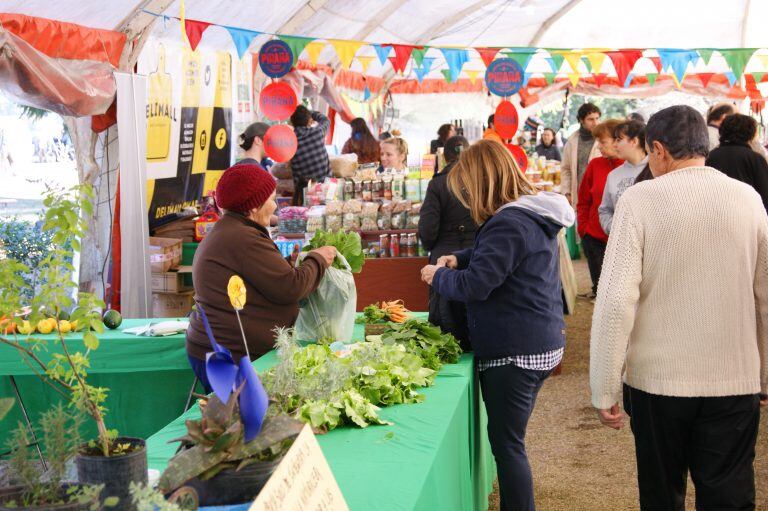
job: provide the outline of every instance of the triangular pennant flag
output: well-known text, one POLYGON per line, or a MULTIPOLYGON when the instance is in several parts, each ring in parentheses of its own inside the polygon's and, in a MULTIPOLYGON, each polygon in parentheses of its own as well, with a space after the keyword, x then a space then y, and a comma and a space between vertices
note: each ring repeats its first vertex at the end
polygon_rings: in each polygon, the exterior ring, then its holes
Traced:
POLYGON ((278 38, 287 44, 290 48, 293 54, 293 64, 295 65, 298 60, 300 55, 303 51, 306 46, 314 40, 312 38, 300 37, 295 36, 279 35, 278 38))
POLYGON ((756 55, 755 57, 761 62, 762 66, 761 66, 764 70, 768 69, 768 55, 764 55, 760 54, 762 55, 756 55))
POLYGON ((458 80, 464 65, 469 59, 468 49, 448 48, 441 48, 440 51, 442 52, 451 73, 452 82, 458 80))
POLYGON ((523 87, 527 87, 529 81, 532 76, 532 74, 530 73, 524 73, 523 76, 523 80, 522 85, 523 87))
POLYGON ((755 83, 761 83, 762 79, 765 74, 764 72, 752 72, 751 74, 753 77, 755 81, 755 83))
POLYGON ((362 42, 347 40, 335 40, 328 40, 334 48, 344 69, 349 69, 356 53, 363 44, 362 42))
POLYGON ((709 65, 710 62, 713 54, 714 49, 705 48, 701 48, 697 50, 699 55, 703 60, 705 65, 709 65))
POLYGON ((579 81, 580 76, 579 73, 570 73, 569 72, 568 77, 572 86, 576 87, 579 81))
POLYGON ((405 69, 415 46, 411 45, 393 44, 386 46, 391 46, 394 50, 395 56, 390 59, 395 70, 402 73, 405 69))
POLYGON ((646 75, 649 85, 654 86, 656 82, 658 75, 657 73, 650 73, 646 75))
POLYGON ((716 73, 698 73, 698 77, 702 85, 702 86, 706 88, 711 79, 714 75, 716 73))
POLYGON ((421 66, 426 53, 429 47, 425 46, 422 48, 414 48, 411 55, 415 62, 416 66, 421 66))
POLYGON ((195 51, 201 39, 204 32, 211 24, 211 23, 195 20, 185 19, 185 30, 191 49, 195 51))
POLYGON ((593 68, 592 63, 587 57, 582 57, 581 61, 582 60, 589 73, 591 73, 593 72, 593 68))
POLYGON ((648 58, 653 64, 658 73, 661 73, 662 68, 661 61, 660 57, 648 57, 648 58))
POLYGON ((729 72, 724 73, 724 74, 728 80, 730 85, 732 86, 736 83, 737 79, 734 73, 729 71, 729 72))
POLYGON ((623 85, 623 88, 629 88, 634 77, 634 73, 630 73, 627 77, 623 85))
POLYGON ((680 84, 683 80, 689 63, 695 62, 699 57, 698 53, 692 50, 662 49, 658 49, 662 69, 666 69, 671 68, 674 75, 680 84))
POLYGON ((327 44, 322 42, 314 41, 306 45, 304 49, 309 57, 310 61, 315 66, 318 62, 319 57, 322 51, 327 44))
POLYGON ((364 101, 368 101, 370 99, 371 95, 371 93, 369 88, 366 84, 364 91, 363 97, 364 101))
POLYGON ((580 65, 582 55, 581 52, 572 51, 568 52, 561 52, 565 60, 569 65, 573 73, 579 73, 579 63, 580 65))
POLYGON ((356 59, 361 63, 362 69, 362 73, 365 74, 367 73, 367 70, 374 57, 370 56, 357 56, 356 59))
POLYGON ((559 71, 559 67, 558 67, 556 62, 550 57, 546 57, 545 59, 548 64, 549 64, 551 71, 555 73, 556 75, 559 71))
POLYGON ((441 71, 447 83, 453 83, 453 81, 450 69, 442 69, 441 71))
POLYGON ((416 74, 418 83, 421 83, 424 78, 430 71, 433 63, 435 59, 434 57, 425 57, 422 61, 422 66, 414 67, 414 71, 416 74))
POLYGON ((625 82, 627 77, 632 70, 635 64, 642 56, 642 50, 619 50, 617 51, 610 51, 606 52, 607 55, 611 60, 613 64, 620 83, 621 84, 625 82))
POLYGON ((522 70, 525 71, 531 59, 536 52, 537 51, 533 49, 527 50, 522 50, 506 51, 502 53, 508 58, 510 58, 519 64, 522 70))
POLYGON ((488 67, 495 57, 498 52, 499 52, 500 48, 477 48, 475 49, 480 56, 486 67, 488 67))
POLYGON ((551 85, 554 81, 557 74, 555 73, 544 73, 545 80, 548 85, 551 85))
POLYGON ((261 34, 260 32, 242 29, 240 28, 226 26, 226 29, 229 33, 232 39, 240 59, 246 54, 254 38, 261 34))
POLYGON ((383 46, 378 44, 374 44, 373 46, 376 53, 382 66, 386 64, 389 55, 391 51, 391 46, 383 46))
POLYGON ((599 52, 594 52, 587 54, 587 59, 591 65, 591 72, 599 74, 604 62, 606 57, 605 53, 599 52))
POLYGON ((718 50, 723 56, 734 75, 736 80, 740 79, 748 62, 757 49, 754 48, 737 48, 733 49, 724 49, 718 50))
POLYGON ((602 87, 603 84, 606 77, 606 74, 602 73, 598 73, 593 75, 593 78, 597 87, 602 87))
POLYGON ((680 89, 682 88, 682 80, 680 80, 678 79, 676 73, 675 75, 674 73, 670 75, 672 78, 677 88, 680 89))
MULTIPOLYGON (((471 84, 474 85, 476 81, 477 77, 480 72, 481 71, 475 70, 464 70, 465 74, 467 75, 470 80, 471 84)), ((524 79, 524 87, 526 82, 524 79)))
POLYGON ((564 60, 564 56, 561 54, 553 50, 547 50, 551 56, 546 60, 549 62, 553 72, 557 73, 560 69, 564 60))

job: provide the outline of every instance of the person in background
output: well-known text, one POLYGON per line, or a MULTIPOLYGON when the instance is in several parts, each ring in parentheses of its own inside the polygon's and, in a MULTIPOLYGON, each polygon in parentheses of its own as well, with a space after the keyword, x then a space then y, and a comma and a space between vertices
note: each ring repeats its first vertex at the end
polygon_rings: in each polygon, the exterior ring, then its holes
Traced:
POLYGON ((331 176, 330 160, 325 147, 325 138, 330 127, 330 120, 324 115, 318 112, 312 112, 303 105, 298 105, 290 118, 298 143, 296 152, 291 161, 291 167, 293 175, 294 185, 293 205, 303 205, 303 191, 310 180, 321 181, 331 176))
POLYGON ((695 485, 696 510, 755 510, 754 460, 761 405, 768 406, 768 278, 768 218, 759 195, 750 187, 704 165, 709 146, 707 127, 700 113, 688 106, 672 106, 656 113, 648 121, 646 139, 654 179, 629 188, 619 202, 610 236, 592 323, 590 354, 591 400, 603 425, 617 430, 623 427, 625 418, 619 403, 622 398, 635 440, 640 510, 685 510, 686 488, 689 473, 695 485))
POLYGON ((562 292, 559 270, 558 233, 574 223, 574 211, 565 198, 552 192, 538 192, 521 171, 504 145, 492 140, 481 140, 465 150, 447 178, 449 189, 470 212, 479 229, 472 248, 439 258, 437 264, 423 267, 421 276, 440 296, 467 304, 470 340, 475 353, 482 393, 488 417, 488 434, 498 471, 501 510, 530 511, 535 510, 532 475, 525 448, 525 434, 538 392, 544 381, 562 358, 565 343, 562 292))
POLYGON ((706 160, 706 165, 717 169, 730 177, 748 184, 754 188, 761 197, 764 205, 768 211, 768 162, 750 148, 750 143, 757 135, 757 123, 752 117, 741 114, 734 114, 725 118, 719 127, 720 137, 720 145, 711 151, 706 160))
POLYGON ((261 162, 266 159, 264 151, 264 144, 263 140, 266 133, 269 128, 268 124, 260 122, 250 124, 239 137, 240 146, 243 151, 243 158, 237 162, 240 163, 258 165, 265 169, 261 162))
POLYGON ((392 137, 380 142, 381 154, 381 165, 378 172, 381 172, 387 169, 392 169, 400 171, 407 169, 408 146, 405 140, 399 137, 392 137))
MULTIPOLYGON (((447 165, 430 180, 420 212, 418 228, 419 239, 430 255, 430 264, 435 264, 439 258, 472 247, 477 227, 468 210, 448 189, 448 176, 458 160, 461 153, 469 147, 468 141, 463 136, 453 136, 446 141, 444 151, 447 165)), ((429 307, 429 321, 455 336, 459 341, 464 351, 470 351, 465 303, 444 299, 430 288, 429 307)))
POLYGON ((585 103, 578 109, 577 118, 580 124, 580 129, 568 139, 563 149, 561 172, 561 191, 575 207, 578 200, 578 188, 589 161, 600 155, 595 138, 591 133, 599 121, 601 113, 600 109, 592 103, 585 103))
POLYGON ((393 137, 392 133, 388 131, 385 131, 380 133, 378 138, 379 142, 386 140, 393 137))
POLYGON ((585 296, 593 300, 596 295, 608 237, 600 225, 598 209, 602 201, 607 178, 612 171, 625 162, 617 157, 615 148, 614 129, 623 122, 615 119, 609 119, 597 125, 593 131, 593 135, 597 141, 602 156, 595 158, 589 162, 581 183, 576 209, 577 213, 577 232, 581 238, 583 251, 587 260, 592 286, 591 292, 585 296))
POLYGON ((488 126, 484 132, 482 138, 488 140, 494 140, 498 142, 503 144, 503 139, 495 129, 494 119, 496 115, 492 114, 488 118, 488 126))
POLYGON ((344 144, 342 150, 342 154, 356 154, 358 158, 358 164, 372 163, 376 163, 380 161, 380 150, 379 143, 373 135, 364 119, 359 117, 352 120, 350 124, 352 131, 350 138, 344 144))
POLYGON ((600 224, 604 232, 610 236, 612 223, 616 207, 620 198, 625 191, 634 184, 637 177, 648 164, 648 158, 645 146, 645 124, 634 121, 620 123, 614 130, 614 145, 616 156, 625 161, 622 165, 611 172, 607 178, 601 203, 598 210, 600 224))
MULTIPOLYGON (((251 357, 254 360, 274 348, 274 327, 291 327, 297 319, 300 300, 309 296, 318 286, 326 270, 334 260, 337 250, 333 247, 322 247, 311 252, 299 267, 295 268, 284 259, 268 233, 269 219, 276 209, 275 196, 276 183, 272 176, 256 164, 239 163, 224 172, 216 187, 216 199, 225 213, 200 244, 194 256, 192 273, 195 280, 195 301, 204 310, 216 341, 231 352, 236 362, 246 354, 240 327, 228 297, 227 288, 230 277, 237 274, 244 280, 248 300, 239 314, 251 357)), ((194 311, 190 317, 186 340, 186 349, 192 369, 203 385, 208 394, 211 390, 205 367, 206 356, 212 349, 200 313, 194 311)))
POLYGON ((629 114, 628 113, 626 121, 634 121, 639 122, 643 124, 645 124, 645 119, 643 115, 637 112, 633 112, 629 114))
POLYGON ((736 112, 734 105, 729 103, 719 103, 721 104, 714 105, 708 110, 706 118, 709 141, 709 150, 712 150, 718 146, 720 137, 719 132, 719 128, 723 121, 727 116, 732 115, 736 112))
POLYGON ((548 160, 554 160, 561 161, 562 157, 559 149, 556 145, 556 132, 551 128, 545 128, 542 133, 541 138, 541 142, 535 147, 535 151, 539 156, 543 156, 548 160))
POLYGON ((437 149, 445 146, 446 141, 450 138, 456 135, 456 129, 453 124, 444 124, 439 127, 437 133, 438 137, 430 142, 430 154, 437 154, 437 149))

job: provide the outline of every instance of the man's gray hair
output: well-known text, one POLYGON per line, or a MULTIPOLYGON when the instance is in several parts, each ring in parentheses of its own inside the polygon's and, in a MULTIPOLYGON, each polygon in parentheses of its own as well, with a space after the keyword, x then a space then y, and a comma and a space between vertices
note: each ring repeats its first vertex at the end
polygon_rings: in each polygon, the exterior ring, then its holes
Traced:
POLYGON ((657 141, 663 145, 673 158, 679 160, 707 156, 709 151, 709 136, 705 121, 701 114, 692 107, 684 105, 678 105, 663 109, 651 116, 646 127, 646 143, 652 150, 653 142, 657 141))

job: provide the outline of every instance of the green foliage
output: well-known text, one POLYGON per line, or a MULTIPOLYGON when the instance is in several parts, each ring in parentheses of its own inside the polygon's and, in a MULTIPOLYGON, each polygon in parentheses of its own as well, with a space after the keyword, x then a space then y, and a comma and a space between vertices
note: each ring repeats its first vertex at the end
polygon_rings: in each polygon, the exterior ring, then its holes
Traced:
POLYGON ((457 363, 462 351, 457 341, 453 335, 448 333, 444 334, 438 327, 427 322, 416 319, 411 319, 402 324, 389 323, 389 330, 382 335, 382 341, 389 344, 396 343, 404 345, 408 351, 416 354, 424 360, 427 367, 436 370, 444 363, 457 363))
POLYGON ((42 230, 42 220, 34 222, 12 218, 0 223, 0 245, 6 257, 11 260, 23 264, 24 268, 17 268, 18 275, 25 284, 18 287, 23 294, 22 298, 28 301, 32 299, 39 276, 29 268, 36 268, 53 248, 51 232, 42 230))
MULTIPOLYGON (((620 119, 626 118, 629 113, 637 110, 639 104, 637 99, 617 98, 584 96, 579 94, 569 95, 568 117, 562 125, 567 131, 570 126, 578 126, 577 113, 579 107, 585 103, 590 102, 596 105, 601 111, 601 119, 607 119, 611 118, 620 119)), ((556 102, 536 113, 537 116, 541 118, 545 127, 550 127, 556 130, 560 127, 561 120, 563 116, 564 109, 562 102, 556 102)))
POLYGON ((371 324, 382 323, 386 322, 388 316, 387 312, 382 309, 376 304, 372 304, 365 307, 363 311, 363 315, 356 318, 356 323, 361 324, 371 324))
POLYGON ((198 498, 196 493, 190 488, 183 488, 172 495, 168 500, 158 491, 148 486, 131 482, 129 489, 133 505, 137 511, 172 511, 195 510, 198 508, 198 498))
MULTIPOLYGON (((360 235, 356 232, 345 232, 340 230, 335 232, 329 231, 317 230, 307 246, 303 250, 308 251, 325 246, 334 246, 338 251, 346 259, 350 266, 353 273, 359 273, 365 261, 360 235)), ((334 260, 333 267, 341 269, 345 269, 339 260, 334 260)))

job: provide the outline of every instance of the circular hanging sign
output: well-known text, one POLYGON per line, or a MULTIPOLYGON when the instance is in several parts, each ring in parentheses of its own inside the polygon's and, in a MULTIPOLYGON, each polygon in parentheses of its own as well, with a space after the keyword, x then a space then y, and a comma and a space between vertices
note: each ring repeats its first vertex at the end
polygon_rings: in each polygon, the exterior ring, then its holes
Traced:
POLYGON ((297 148, 297 139, 292 128, 287 125, 273 125, 267 131, 264 137, 264 146, 266 155, 273 159, 275 162, 284 163, 290 160, 296 152, 297 148))
POLYGON ((277 121, 287 120, 295 110, 297 105, 297 97, 292 87, 284 82, 276 82, 268 85, 263 89, 259 97, 259 106, 261 111, 267 118, 277 121))
POLYGON ((509 150, 521 171, 521 172, 525 173, 528 166, 528 157, 525 152, 520 146, 513 144, 505 144, 505 147, 509 150))
POLYGON ((278 78, 283 76, 289 72, 293 64, 293 54, 289 46, 284 42, 280 40, 270 40, 262 46, 258 54, 260 67, 267 76, 273 78, 278 78))
POLYGON ((499 135, 505 139, 512 139, 518 130, 518 126, 519 120, 517 111, 515 107, 511 102, 504 100, 498 105, 494 115, 494 128, 499 135))
POLYGON ((510 58, 494 59, 486 69, 485 78, 486 85, 490 92, 498 96, 507 97, 517 93, 521 87, 523 82, 523 70, 517 62, 510 58))

